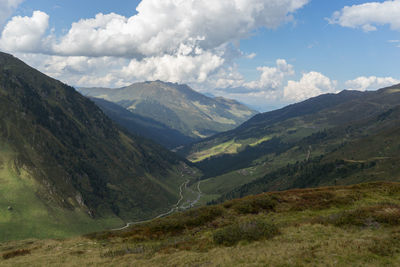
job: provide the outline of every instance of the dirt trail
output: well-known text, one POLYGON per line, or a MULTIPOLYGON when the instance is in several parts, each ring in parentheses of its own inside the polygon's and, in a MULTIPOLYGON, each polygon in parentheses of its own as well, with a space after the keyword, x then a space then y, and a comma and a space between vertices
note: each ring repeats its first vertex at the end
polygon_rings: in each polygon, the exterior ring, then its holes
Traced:
MULTIPOLYGON (((180 188, 180 198, 178 201, 171 210, 165 213, 163 213, 151 219, 146 220, 142 221, 133 222, 129 222, 123 227, 115 229, 111 229, 112 231, 116 231, 123 230, 133 225, 134 225, 151 221, 151 220, 163 217, 168 215, 179 209, 180 202, 182 201, 184 197, 183 194, 183 188, 187 188, 187 184, 188 184, 190 180, 188 180, 186 181, 180 185, 179 190, 180 188)), ((201 192, 199 186, 200 182, 199 181, 198 187, 199 193, 198 198, 194 201, 190 203, 190 207, 191 207, 196 203, 197 203, 201 196, 201 192), (196 202, 193 204, 191 203, 196 202)))

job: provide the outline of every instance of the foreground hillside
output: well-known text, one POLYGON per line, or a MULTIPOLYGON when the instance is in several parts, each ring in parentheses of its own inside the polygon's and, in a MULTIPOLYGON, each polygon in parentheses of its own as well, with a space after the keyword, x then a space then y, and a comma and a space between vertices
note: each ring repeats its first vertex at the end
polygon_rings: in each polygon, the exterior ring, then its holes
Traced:
POLYGON ((170 210, 180 197, 179 186, 193 176, 193 170, 172 153, 153 143, 120 130, 93 102, 79 94, 72 88, 41 73, 8 54, 0 53, 0 230, 0 240, 7 240, 34 237, 60 237, 124 225, 124 221, 148 218, 170 210))
POLYGON ((182 85, 171 83, 166 83, 159 81, 154 82, 136 83, 126 87, 116 89, 100 88, 80 88, 79 91, 86 95, 107 100, 118 104, 133 113, 156 121, 178 131, 188 137, 197 139, 207 137, 218 132, 226 131, 234 128, 252 117, 257 113, 244 105, 232 100, 221 98, 210 98, 195 91, 186 85, 182 85))
POLYGON ((0 244, 0 265, 5 266, 23 266, 27 264, 35 266, 55 265, 60 266, 104 265, 113 266, 265 266, 394 266, 400 261, 400 184, 381 182, 342 187, 328 187, 269 193, 226 202, 220 205, 204 207, 137 225, 123 231, 105 232, 67 240, 32 240, 4 243, 0 244))

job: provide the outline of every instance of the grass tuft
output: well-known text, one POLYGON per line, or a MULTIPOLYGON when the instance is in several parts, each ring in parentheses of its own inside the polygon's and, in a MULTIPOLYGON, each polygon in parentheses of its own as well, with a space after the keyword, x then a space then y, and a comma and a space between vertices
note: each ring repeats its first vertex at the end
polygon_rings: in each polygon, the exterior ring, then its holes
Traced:
POLYGON ((395 255, 393 254, 400 253, 400 234, 398 233, 390 233, 392 234, 388 237, 384 238, 374 238, 373 240, 373 244, 369 247, 369 251, 379 256, 385 257, 395 255))
POLYGON ((336 213, 326 217, 321 217, 314 219, 315 223, 327 224, 331 224, 339 227, 342 226, 357 226, 378 228, 382 225, 391 226, 396 226, 400 225, 400 205, 392 204, 388 204, 382 204, 369 207, 364 207, 356 209, 351 211, 347 211, 336 213))
POLYGON ((216 244, 221 245, 230 246, 234 245, 240 241, 256 241, 264 239, 269 239, 279 234, 279 229, 273 224, 260 219, 256 219, 245 222, 233 224, 225 227, 221 229, 214 232, 213 236, 213 240, 216 244))

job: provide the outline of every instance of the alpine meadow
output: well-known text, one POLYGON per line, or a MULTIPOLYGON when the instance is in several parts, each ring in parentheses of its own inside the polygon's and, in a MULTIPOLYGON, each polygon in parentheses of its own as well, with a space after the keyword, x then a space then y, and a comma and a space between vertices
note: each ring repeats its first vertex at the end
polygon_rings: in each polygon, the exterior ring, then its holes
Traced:
POLYGON ((398 266, 400 261, 400 77, 397 64, 400 59, 400 0, 346 0, 331 1, 305 0, 135 0, 97 1, 95 5, 87 1, 17 0, 0 1, 0 266, 330 266, 398 266))

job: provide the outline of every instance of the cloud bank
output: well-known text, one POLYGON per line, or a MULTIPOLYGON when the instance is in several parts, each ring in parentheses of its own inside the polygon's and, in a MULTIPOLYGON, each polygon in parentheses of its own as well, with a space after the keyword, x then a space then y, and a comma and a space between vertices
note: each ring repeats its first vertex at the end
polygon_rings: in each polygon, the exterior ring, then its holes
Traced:
MULTIPOLYGON (((242 86, 244 82, 243 76, 238 71, 232 60, 239 57, 253 59, 255 54, 244 55, 239 49, 239 41, 250 36, 259 28, 274 29, 293 20, 293 14, 311 0, 162 0, 142 0, 136 9, 137 13, 129 18, 115 13, 105 14, 99 13, 95 17, 76 21, 62 36, 55 36, 49 29, 49 16, 44 12, 36 11, 29 17, 16 16, 10 20, 3 30, 0 40, 0 49, 16 54, 34 66, 52 76, 74 85, 83 86, 92 86, 96 85, 109 86, 125 85, 135 81, 152 80, 159 80, 182 83, 198 84, 199 86, 224 87, 242 86), (108 71, 104 72, 104 65, 108 71)), ((253 90, 275 89, 281 85, 285 77, 293 73, 293 67, 283 60, 279 60, 276 67, 258 67, 261 74, 260 80, 249 82, 246 87, 253 90)))
POLYGON ((369 90, 378 89, 400 83, 400 80, 392 78, 393 77, 382 77, 370 76, 368 77, 362 76, 352 80, 348 81, 347 80, 346 85, 349 90, 357 90, 362 91, 369 90))
MULTIPOLYGON (((49 28, 49 15, 41 11, 34 11, 32 16, 15 16, 5 25, 0 38, 0 49, 14 54, 40 70, 51 76, 76 86, 91 86, 120 87, 137 81, 154 80, 183 83, 188 83, 200 91, 223 95, 260 106, 264 103, 300 101, 324 93, 338 92, 338 82, 316 71, 305 72, 300 76, 296 76, 295 67, 284 59, 277 59, 275 64, 258 66, 259 77, 253 80, 246 80, 239 71, 234 59, 241 58, 250 60, 256 57, 254 53, 246 54, 240 51, 240 41, 250 37, 260 29, 274 29, 282 25, 293 21, 296 12, 311 1, 308 0, 142 0, 136 10, 136 15, 128 17, 113 13, 105 14, 101 13, 92 18, 84 19, 72 23, 71 27, 58 36, 49 28)), ((399 0, 371 3, 344 8, 333 15, 329 22, 343 26, 373 30, 379 25, 388 24, 394 29, 400 29, 399 17, 392 14, 398 14, 399 0)), ((363 90, 397 81, 392 78, 360 77, 345 84, 354 90, 363 90)), ((8 18, 22 0, 0 0, 0 22, 8 18)))
MULTIPOLYGON (((183 0, 144 0, 137 6, 137 14, 128 18, 114 13, 106 14, 97 14, 94 18, 81 20, 74 23, 66 34, 46 46, 46 51, 41 51, 50 54, 66 56, 86 56, 90 57, 109 56, 140 59, 144 57, 171 55, 182 53, 186 55, 197 54, 214 49, 227 44, 247 37, 255 30, 262 27, 272 29, 293 19, 292 14, 306 4, 309 0, 223 0, 216 1, 204 0, 191 1, 183 0)), ((2 46, 9 51, 18 52, 33 52, 23 44, 15 43, 16 47, 2 41, 2 46)), ((13 20, 13 27, 19 28, 25 26, 28 18, 13 20)), ((48 24, 42 24, 35 31, 43 32, 47 30, 48 24)), ((36 11, 31 20, 38 19, 36 11)), ((7 37, 17 39, 9 32, 7 37)))

